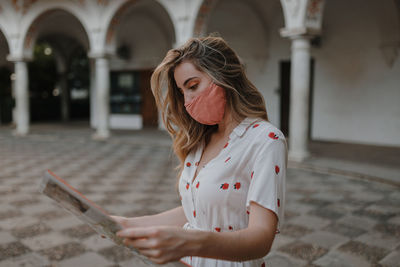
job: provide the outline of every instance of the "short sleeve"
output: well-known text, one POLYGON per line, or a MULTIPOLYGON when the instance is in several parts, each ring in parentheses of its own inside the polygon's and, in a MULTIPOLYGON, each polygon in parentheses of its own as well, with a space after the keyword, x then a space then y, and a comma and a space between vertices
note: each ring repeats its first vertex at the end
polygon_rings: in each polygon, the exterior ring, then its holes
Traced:
POLYGON ((266 140, 260 146, 249 164, 251 181, 246 201, 246 206, 249 211, 250 207, 250 203, 254 202, 274 212, 278 218, 278 233, 282 226, 284 218, 285 194, 285 186, 287 162, 287 145, 283 134, 278 131, 268 131, 260 136, 266 140))

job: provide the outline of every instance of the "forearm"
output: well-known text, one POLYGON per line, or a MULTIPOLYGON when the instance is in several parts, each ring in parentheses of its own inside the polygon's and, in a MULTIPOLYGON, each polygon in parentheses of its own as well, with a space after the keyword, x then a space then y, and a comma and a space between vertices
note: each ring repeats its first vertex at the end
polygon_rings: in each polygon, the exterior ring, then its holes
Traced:
POLYGON ((233 261, 245 261, 264 257, 269 251, 275 235, 265 231, 262 229, 251 229, 247 228, 239 231, 222 233, 197 231, 188 231, 188 254, 195 256, 219 259, 233 261))
POLYGON ((148 227, 153 226, 177 226, 182 227, 187 221, 186 217, 183 210, 182 206, 157 214, 139 217, 136 217, 131 219, 133 224, 135 224, 131 226, 144 226, 148 227))

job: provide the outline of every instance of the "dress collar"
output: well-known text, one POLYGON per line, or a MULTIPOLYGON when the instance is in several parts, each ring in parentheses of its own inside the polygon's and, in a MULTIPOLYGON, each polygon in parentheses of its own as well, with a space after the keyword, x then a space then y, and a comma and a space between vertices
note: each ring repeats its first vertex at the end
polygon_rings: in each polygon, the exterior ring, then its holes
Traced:
POLYGON ((252 118, 246 117, 248 118, 243 119, 239 125, 234 128, 233 133, 237 135, 238 137, 242 137, 249 127, 256 122, 263 120, 260 118, 252 118))

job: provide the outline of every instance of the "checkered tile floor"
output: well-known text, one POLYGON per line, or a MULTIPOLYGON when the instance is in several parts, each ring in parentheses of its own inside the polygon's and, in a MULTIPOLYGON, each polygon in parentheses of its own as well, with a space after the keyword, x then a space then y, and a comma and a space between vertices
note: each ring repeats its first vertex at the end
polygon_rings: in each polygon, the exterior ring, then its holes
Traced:
MULTIPOLYGON (((157 131, 139 131, 115 134, 107 142, 93 141, 90 130, 84 128, 62 129, 48 129, 37 131, 26 137, 14 137, 8 128, 0 128, 0 266, 144 266, 127 251, 102 238, 78 220, 56 206, 52 201, 36 192, 38 183, 46 169, 50 169, 76 187, 92 200, 113 214, 128 216, 135 216, 160 212, 178 206, 179 202, 175 186, 176 181, 174 168, 177 163, 172 152, 168 135, 157 131)), ((351 179, 344 177, 289 168, 287 180, 286 222, 281 234, 277 235, 271 253, 267 256, 268 266, 400 266, 400 193, 398 188, 387 185, 351 179)))

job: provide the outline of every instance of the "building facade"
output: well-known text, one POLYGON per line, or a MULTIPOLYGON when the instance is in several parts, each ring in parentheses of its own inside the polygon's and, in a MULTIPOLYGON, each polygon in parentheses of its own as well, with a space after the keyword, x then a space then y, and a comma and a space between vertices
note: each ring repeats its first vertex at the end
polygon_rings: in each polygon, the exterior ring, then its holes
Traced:
POLYGON ((217 31, 238 52, 247 68, 248 75, 265 97, 270 121, 282 129, 289 137, 289 156, 293 159, 301 160, 308 156, 307 144, 309 140, 335 141, 400 147, 400 60, 398 55, 400 48, 400 0, 331 0, 112 0, 5 0, 0 2, 0 66, 10 71, 12 94, 15 101, 14 118, 17 135, 28 135, 31 115, 32 90, 30 84, 33 78, 28 73, 28 63, 33 60, 34 48, 37 43, 44 42, 52 47, 56 63, 57 83, 55 94, 60 100, 61 117, 68 120, 74 108, 69 104, 72 96, 87 96, 90 109, 90 125, 95 128, 97 138, 108 138, 111 129, 135 129, 160 124, 149 84, 152 69, 160 62, 168 50, 183 43, 192 36, 203 36, 217 31), (68 84, 66 75, 70 58, 78 48, 85 53, 89 65, 87 93, 68 84))

